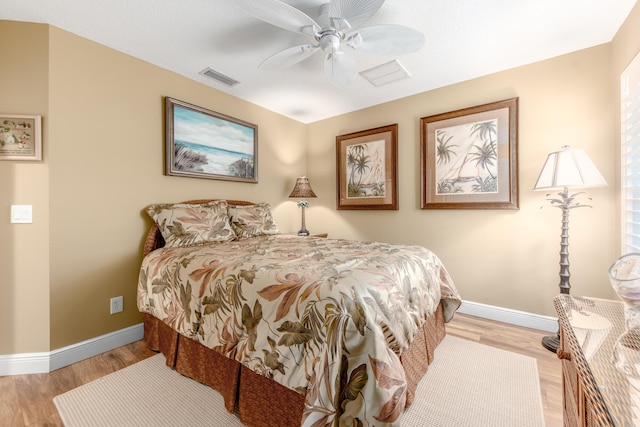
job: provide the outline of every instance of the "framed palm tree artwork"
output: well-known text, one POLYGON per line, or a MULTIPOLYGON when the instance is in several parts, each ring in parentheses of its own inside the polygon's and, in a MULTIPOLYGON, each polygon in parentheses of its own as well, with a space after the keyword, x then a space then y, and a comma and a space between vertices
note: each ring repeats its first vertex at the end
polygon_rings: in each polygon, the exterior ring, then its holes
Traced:
POLYGON ((487 104, 421 118, 420 123, 421 153, 421 209, 518 209, 517 145, 518 131, 518 97, 487 104))
POLYGON ((398 210, 397 181, 397 144, 398 124, 392 124, 387 126, 336 136, 336 159, 337 209, 370 210, 398 210))

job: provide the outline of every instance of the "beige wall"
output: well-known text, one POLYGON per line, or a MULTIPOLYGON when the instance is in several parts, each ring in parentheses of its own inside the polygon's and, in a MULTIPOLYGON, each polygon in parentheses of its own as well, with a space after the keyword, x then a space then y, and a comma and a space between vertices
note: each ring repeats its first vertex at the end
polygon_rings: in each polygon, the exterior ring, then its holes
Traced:
MULTIPOLYGON (((49 349, 49 192, 48 185, 50 165, 46 162, 5 161, 0 161, 0 354, 10 354, 19 351, 45 351, 49 349), (10 208, 12 204, 33 204, 33 224, 10 224, 10 208)), ((0 113, 7 114, 42 115, 43 121, 44 157, 48 152, 48 43, 48 26, 0 21, 0 113)))
POLYGON ((612 43, 613 49, 613 58, 612 62, 613 74, 615 82, 619 84, 619 76, 624 69, 629 63, 640 51, 640 4, 636 4, 616 35, 612 43))
POLYGON ((570 255, 573 291, 577 295, 612 297, 606 271, 615 256, 614 237, 615 150, 612 89, 610 71, 612 45, 608 44, 428 92, 386 104, 312 124, 309 128, 309 175, 316 193, 323 199, 309 210, 308 221, 310 229, 330 232, 333 236, 419 244, 433 249, 445 263, 465 300, 546 315, 555 315, 551 300, 558 291, 559 253, 561 211, 545 203, 545 193, 531 191, 548 153, 568 144, 585 149, 609 183, 610 187, 591 190, 593 208, 573 209, 570 220, 570 255), (519 169, 520 209, 516 211, 484 210, 420 210, 420 142, 419 121, 421 117, 500 100, 519 96, 519 169), (399 193, 400 209, 396 211, 335 211, 335 135, 371 128, 392 123, 399 123, 399 193))
POLYGON ((287 199, 297 176, 306 172, 306 127, 302 124, 54 27, 0 21, 0 40, 33 40, 34 46, 22 44, 14 47, 34 53, 28 57, 41 62, 33 66, 19 62, 13 71, 0 66, 0 82, 11 82, 12 91, 1 91, 0 110, 43 114, 47 126, 44 162, 25 165, 14 162, 0 162, 2 218, 0 309, 0 354, 22 353, 53 350, 141 322, 135 303, 136 286, 144 232, 150 223, 141 209, 148 204, 200 198, 233 198, 270 202, 281 229, 292 232, 298 226, 299 214, 294 201, 287 199), (163 176, 163 99, 169 96, 257 124, 259 137, 259 183, 254 184, 163 176), (9 204, 34 204, 34 225, 8 226, 9 204), (109 316, 109 298, 124 295, 124 313, 109 316), (36 93, 21 105, 15 101, 24 99, 25 92, 20 86, 36 93), (25 75, 24 70, 38 70, 35 76, 25 75))
POLYGON ((44 25, 0 21, 0 49, 14 60, 0 66, 0 111, 44 115, 45 160, 40 163, 0 162, 0 355, 53 350, 140 322, 135 305, 135 287, 144 231, 150 223, 141 210, 148 203, 207 197, 225 197, 271 202, 277 222, 284 231, 296 231, 299 225, 299 211, 287 197, 296 176, 307 173, 318 196, 307 212, 307 227, 313 232, 327 232, 336 237, 418 244, 431 248, 443 259, 466 300, 546 315, 554 315, 551 300, 557 291, 560 229, 560 211, 547 205, 544 193, 531 191, 546 155, 566 144, 586 149, 609 183, 609 187, 590 190, 593 207, 571 211, 570 256, 573 294, 613 298, 605 271, 618 253, 616 196, 618 112, 616 75, 640 48, 637 44, 640 18, 637 5, 614 42, 308 125, 304 125, 61 30, 44 25), (419 210, 419 117, 518 96, 520 100, 519 141, 520 210, 514 211, 482 210, 419 210), (163 176, 162 96, 170 96, 259 125, 259 184, 250 184, 163 176), (335 135, 393 123, 399 123, 399 211, 335 211, 335 135), (10 204, 34 204, 34 224, 10 225, 8 216, 10 204), (109 316, 108 298, 119 295, 125 298, 125 313, 109 316), (20 39, 20 47, 10 41, 20 39))

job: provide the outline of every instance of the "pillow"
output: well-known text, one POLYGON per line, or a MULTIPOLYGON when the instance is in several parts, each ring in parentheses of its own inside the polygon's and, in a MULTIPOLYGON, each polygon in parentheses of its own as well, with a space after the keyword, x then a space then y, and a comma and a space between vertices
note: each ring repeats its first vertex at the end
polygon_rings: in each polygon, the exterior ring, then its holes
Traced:
POLYGON ((195 204, 180 203, 176 204, 153 204, 144 209, 156 223, 165 241, 165 247, 176 247, 234 240, 236 236, 229 223, 227 212, 228 204, 224 199, 210 202, 195 204))
POLYGON ((270 235, 279 234, 279 230, 271 215, 269 203, 260 203, 260 204, 241 206, 229 206, 228 213, 231 225, 236 235, 240 238, 246 238, 263 235, 270 235))

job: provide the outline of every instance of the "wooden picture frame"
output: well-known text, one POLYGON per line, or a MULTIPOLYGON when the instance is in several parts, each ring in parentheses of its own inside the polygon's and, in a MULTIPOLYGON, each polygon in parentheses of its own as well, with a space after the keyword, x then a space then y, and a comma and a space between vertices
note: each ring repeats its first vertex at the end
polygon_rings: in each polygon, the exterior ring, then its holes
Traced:
POLYGON ((258 183, 258 126, 253 124, 165 96, 165 175, 258 183))
POLYGON ((337 210, 398 210, 397 171, 397 146, 398 124, 393 124, 368 130, 341 135, 336 137, 336 164, 337 210))
POLYGON ((421 153, 421 209, 519 209, 517 170, 518 166, 517 151, 518 127, 518 97, 505 100, 421 118, 420 123, 421 153))
POLYGON ((42 161, 42 116, 35 115, 0 114, 0 160, 38 161, 42 161))

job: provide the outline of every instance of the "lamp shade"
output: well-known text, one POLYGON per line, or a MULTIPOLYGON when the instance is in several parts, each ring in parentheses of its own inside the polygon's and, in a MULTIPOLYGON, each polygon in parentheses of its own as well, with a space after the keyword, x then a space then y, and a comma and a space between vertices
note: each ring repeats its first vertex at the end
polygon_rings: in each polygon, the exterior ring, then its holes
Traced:
POLYGON ((297 178, 297 179, 293 190, 289 196, 291 198, 315 198, 317 197, 313 191, 310 185, 309 180, 304 176, 297 178))
POLYGON ((584 150, 566 146, 560 151, 554 152, 549 154, 535 185, 534 190, 544 190, 567 187, 589 187, 606 186, 607 183, 585 152, 584 150))

